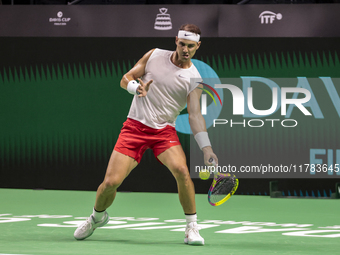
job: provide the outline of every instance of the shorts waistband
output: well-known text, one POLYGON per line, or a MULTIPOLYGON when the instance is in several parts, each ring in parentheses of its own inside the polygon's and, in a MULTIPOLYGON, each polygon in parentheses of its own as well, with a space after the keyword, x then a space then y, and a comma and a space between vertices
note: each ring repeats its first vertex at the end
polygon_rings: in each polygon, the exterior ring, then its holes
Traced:
POLYGON ((161 132, 165 130, 174 130, 176 129, 172 126, 168 125, 165 127, 161 129, 156 129, 148 126, 136 120, 129 118, 128 117, 125 123, 133 125, 141 129, 143 129, 150 132, 155 133, 161 132))

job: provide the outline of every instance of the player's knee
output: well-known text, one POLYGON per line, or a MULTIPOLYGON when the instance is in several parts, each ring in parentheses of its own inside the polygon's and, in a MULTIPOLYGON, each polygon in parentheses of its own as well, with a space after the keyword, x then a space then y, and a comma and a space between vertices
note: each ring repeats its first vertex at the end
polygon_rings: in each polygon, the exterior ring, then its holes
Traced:
POLYGON ((173 171, 175 178, 179 181, 185 181, 189 179, 190 179, 190 175, 188 169, 186 165, 180 165, 176 167, 173 171))
POLYGON ((120 180, 114 179, 105 179, 103 183, 104 187, 104 189, 109 191, 111 190, 115 190, 120 186, 121 182, 120 180))

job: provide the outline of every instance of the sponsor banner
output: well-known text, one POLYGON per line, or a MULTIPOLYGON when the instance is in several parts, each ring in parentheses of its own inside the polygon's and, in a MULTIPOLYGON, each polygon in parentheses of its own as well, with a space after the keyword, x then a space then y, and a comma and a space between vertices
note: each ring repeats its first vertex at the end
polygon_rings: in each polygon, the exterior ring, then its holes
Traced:
POLYGON ((7 7, 5 6, 0 8, 0 18, 1 24, 7 24, 0 26, 0 36, 44 36, 99 37, 173 37, 177 35, 178 28, 183 24, 188 22, 193 23, 199 26, 206 37, 218 37, 217 31, 218 7, 214 6, 207 8, 200 6, 169 5, 170 6, 151 5, 143 6, 139 5, 105 6, 92 6, 21 6, 7 7))
POLYGON ((173 37, 182 23, 194 23, 201 28, 203 37, 336 37, 340 36, 340 31, 335 24, 340 24, 340 4, 319 4, 317 5, 207 5, 134 5, 88 6, 84 5, 76 6, 1 6, 0 11, 0 36, 22 36, 57 37, 61 36, 78 37, 173 37))

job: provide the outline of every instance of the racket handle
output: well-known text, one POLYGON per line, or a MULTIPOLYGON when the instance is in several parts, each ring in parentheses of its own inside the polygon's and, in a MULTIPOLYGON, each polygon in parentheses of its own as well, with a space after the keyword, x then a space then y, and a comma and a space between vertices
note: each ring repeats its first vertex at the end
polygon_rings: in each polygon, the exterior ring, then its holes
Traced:
POLYGON ((212 165, 216 167, 216 160, 215 162, 214 158, 210 158, 208 161, 208 162, 214 164, 212 165))

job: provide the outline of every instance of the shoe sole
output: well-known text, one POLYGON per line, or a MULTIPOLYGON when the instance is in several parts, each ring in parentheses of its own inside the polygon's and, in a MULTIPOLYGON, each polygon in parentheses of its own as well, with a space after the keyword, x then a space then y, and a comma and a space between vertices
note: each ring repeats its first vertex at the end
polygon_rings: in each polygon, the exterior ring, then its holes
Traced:
POLYGON ((185 245, 186 244, 192 245, 203 246, 204 244, 205 243, 200 241, 190 242, 188 241, 186 237, 184 240, 185 245))
POLYGON ((83 240, 91 236, 93 233, 95 229, 94 229, 91 234, 90 234, 87 236, 82 238, 78 238, 74 236, 75 239, 81 241, 79 240, 83 240))

